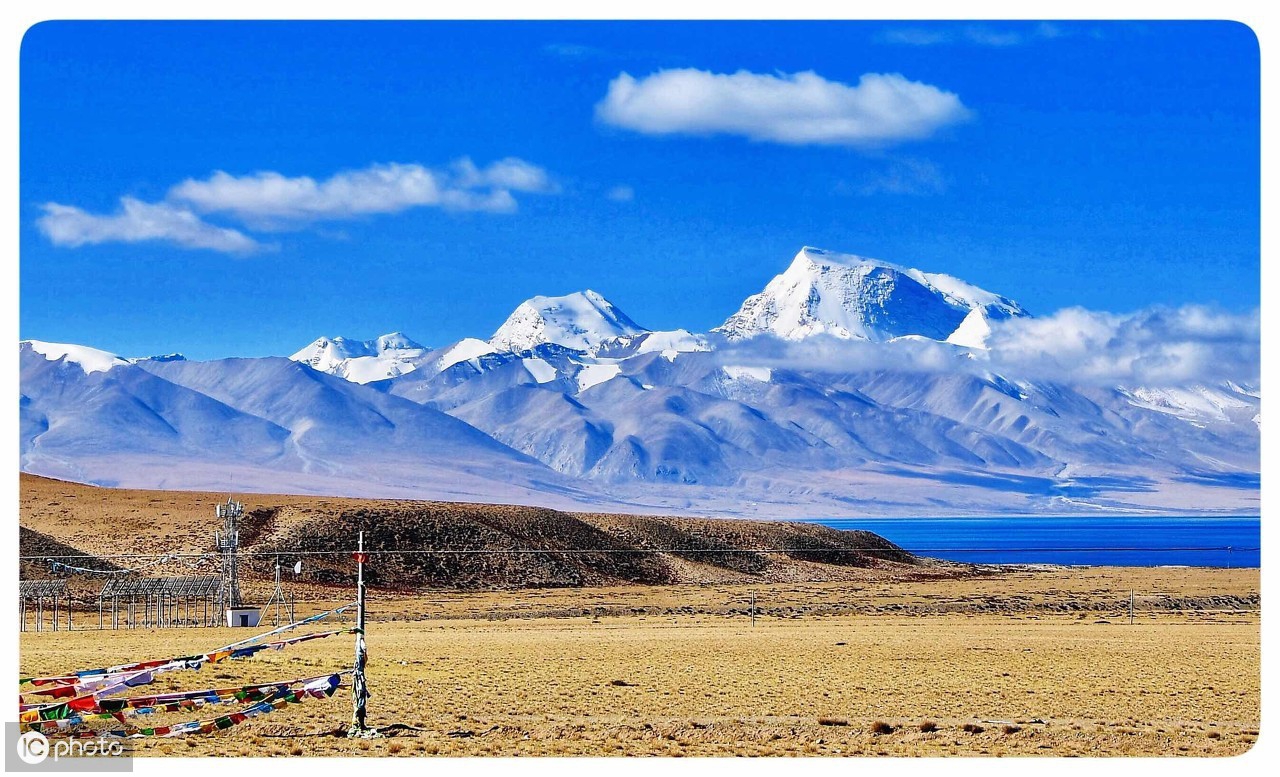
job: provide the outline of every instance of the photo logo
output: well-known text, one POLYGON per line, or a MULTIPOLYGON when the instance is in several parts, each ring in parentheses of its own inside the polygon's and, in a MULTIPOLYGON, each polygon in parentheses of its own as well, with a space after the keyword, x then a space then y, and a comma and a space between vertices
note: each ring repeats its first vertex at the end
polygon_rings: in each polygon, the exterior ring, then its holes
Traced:
POLYGON ((7 721, 4 725, 6 744, 4 763, 6 772, 128 772, 132 772, 132 750, 127 743, 115 737, 103 736, 79 738, 56 737, 51 739, 39 731, 22 731, 19 724, 7 721))
POLYGON ((22 761, 28 764, 34 765, 42 763, 49 754, 49 741, 42 733, 34 731, 28 731, 17 738, 16 744, 17 754, 22 761))

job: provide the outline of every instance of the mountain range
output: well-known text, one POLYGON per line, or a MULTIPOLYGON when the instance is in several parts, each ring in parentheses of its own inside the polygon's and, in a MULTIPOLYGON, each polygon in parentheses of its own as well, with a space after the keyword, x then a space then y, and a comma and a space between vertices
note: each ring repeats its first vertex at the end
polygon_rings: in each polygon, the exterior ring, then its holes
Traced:
POLYGON ((1124 385, 1042 378, 999 370, 988 349, 993 330, 1031 316, 1020 304, 950 276, 806 246, 783 271, 710 332, 647 330, 597 291, 530 298, 490 335, 428 348, 397 332, 371 340, 324 336, 288 357, 188 361, 179 356, 125 358, 84 346, 30 341, 21 342, 21 463, 26 472, 104 485, 446 499, 610 510, 780 517, 1138 512, 1255 512, 1259 499, 1260 391, 1229 379, 1163 385, 1124 385), (931 359, 926 368, 900 358, 921 348, 931 359))

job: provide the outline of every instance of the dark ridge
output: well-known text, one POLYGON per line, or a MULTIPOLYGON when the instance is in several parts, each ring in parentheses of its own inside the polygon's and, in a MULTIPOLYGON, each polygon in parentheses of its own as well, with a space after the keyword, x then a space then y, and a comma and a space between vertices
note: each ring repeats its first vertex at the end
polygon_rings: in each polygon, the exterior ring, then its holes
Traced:
MULTIPOLYGON (((335 516, 311 519, 284 532, 280 538, 253 549, 258 552, 320 551, 334 553, 309 559, 310 577, 318 582, 350 584, 352 569, 348 556, 354 534, 364 529, 366 548, 373 552, 444 549, 452 551, 536 551, 513 553, 431 553, 379 554, 377 563, 366 569, 369 586, 406 590, 425 586, 467 588, 573 587, 621 582, 653 584, 672 582, 672 576, 663 560, 651 554, 633 552, 609 535, 569 515, 530 507, 517 517, 507 517, 467 506, 398 508, 345 511, 335 516), (591 548, 595 553, 565 553, 573 548, 591 548)), ((252 563, 256 571, 264 572, 271 559, 259 557, 252 563)))
POLYGON ((64 573, 56 575, 52 573, 50 562, 25 558, 29 556, 42 556, 52 558, 69 565, 90 569, 106 571, 120 571, 120 567, 96 556, 84 552, 38 531, 20 525, 20 557, 20 579, 45 579, 56 576, 61 577, 68 576, 64 573))
POLYGON ((284 528, 248 548, 256 554, 245 559, 251 571, 263 577, 271 574, 272 554, 321 553, 308 557, 308 578, 318 583, 350 585, 353 574, 349 556, 356 531, 365 531, 365 548, 377 555, 377 563, 366 567, 366 580, 371 587, 404 592, 425 588, 479 589, 489 588, 574 587, 632 583, 656 585, 688 581, 677 561, 753 576, 765 576, 779 566, 798 562, 856 568, 915 566, 923 562, 871 532, 842 531, 805 523, 576 514, 541 508, 434 503, 405 503, 346 509, 331 515, 318 515, 284 528))
MULTIPOLYGON (((82 568, 109 572, 120 571, 121 567, 97 556, 91 555, 40 532, 20 526, 19 556, 42 556, 55 558, 62 563, 82 568)), ((58 578, 67 578, 69 591, 76 602, 82 605, 88 605, 95 601, 102 584, 103 576, 83 573, 70 573, 66 571, 55 571, 49 561, 21 558, 19 565, 20 580, 34 580, 58 578)))

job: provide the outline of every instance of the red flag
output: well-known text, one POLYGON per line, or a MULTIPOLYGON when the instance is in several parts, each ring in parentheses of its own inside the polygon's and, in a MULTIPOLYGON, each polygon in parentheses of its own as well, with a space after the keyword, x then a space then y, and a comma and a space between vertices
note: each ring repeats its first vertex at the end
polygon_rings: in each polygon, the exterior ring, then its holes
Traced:
POLYGON ((357 563, 365 563, 368 558, 368 554, 366 552, 358 551, 351 554, 357 563))
POLYGON ((89 695, 78 697, 67 702, 68 709, 75 711, 91 711, 97 709, 98 704, 96 699, 91 693, 89 695))

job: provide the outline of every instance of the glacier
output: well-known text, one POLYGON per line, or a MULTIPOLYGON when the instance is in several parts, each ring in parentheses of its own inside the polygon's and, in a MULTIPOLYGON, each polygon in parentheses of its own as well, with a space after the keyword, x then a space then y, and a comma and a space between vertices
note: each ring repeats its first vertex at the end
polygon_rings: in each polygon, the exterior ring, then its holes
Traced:
POLYGON ((1261 394, 1248 375, 1151 384, 1042 376, 1001 358, 993 332, 1034 318, 1019 303, 951 276, 805 246, 779 275, 711 332, 647 330, 597 291, 529 299, 489 336, 428 348, 397 332, 369 340, 324 336, 288 357, 191 361, 175 356, 131 360, 85 346, 20 342, 20 446, 22 471, 85 482, 141 488, 187 488, 535 504, 556 508, 760 517, 1255 512, 1259 506, 1261 394))

